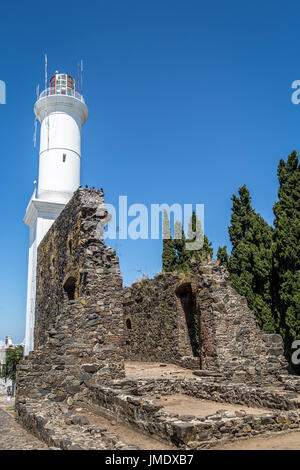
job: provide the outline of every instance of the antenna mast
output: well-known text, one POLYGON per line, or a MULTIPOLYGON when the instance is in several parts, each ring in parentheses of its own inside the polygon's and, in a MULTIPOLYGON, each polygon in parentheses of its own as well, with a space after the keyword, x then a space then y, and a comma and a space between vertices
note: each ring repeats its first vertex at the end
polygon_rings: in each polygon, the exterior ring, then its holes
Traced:
POLYGON ((77 81, 76 83, 77 91, 80 92, 80 65, 78 61, 77 66, 77 81))
POLYGON ((83 85, 83 61, 81 58, 81 93, 82 95, 83 85))
POLYGON ((47 54, 45 54, 45 91, 47 88, 47 54))
MULTIPOLYGON (((34 127, 33 142, 34 148, 36 147, 36 143, 37 129, 37 118, 35 117, 34 123, 34 127)), ((36 88, 36 98, 38 101, 39 97, 39 83, 36 88)))
MULTIPOLYGON (((47 54, 45 54, 45 94, 46 92, 45 106, 46 114, 47 112, 47 94, 48 96, 47 87, 48 80, 47 77, 47 54)), ((48 115, 46 124, 47 130, 47 148, 49 151, 49 117, 48 115)))

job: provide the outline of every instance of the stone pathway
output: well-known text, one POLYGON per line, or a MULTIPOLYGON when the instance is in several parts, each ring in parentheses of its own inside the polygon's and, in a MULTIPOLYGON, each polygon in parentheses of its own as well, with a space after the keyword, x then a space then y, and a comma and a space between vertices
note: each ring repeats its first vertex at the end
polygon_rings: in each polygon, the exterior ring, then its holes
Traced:
POLYGON ((0 408, 0 450, 47 450, 48 448, 45 444, 23 429, 9 413, 0 408))

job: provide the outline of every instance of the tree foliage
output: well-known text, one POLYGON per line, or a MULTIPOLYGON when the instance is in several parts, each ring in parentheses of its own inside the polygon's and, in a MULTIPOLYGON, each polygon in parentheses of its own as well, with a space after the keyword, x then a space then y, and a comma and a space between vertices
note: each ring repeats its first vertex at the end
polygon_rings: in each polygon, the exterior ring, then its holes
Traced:
POLYGON ((272 280, 272 229, 259 214, 255 212, 251 205, 251 199, 249 191, 245 185, 238 190, 238 196, 234 195, 232 197, 233 206, 232 207, 231 224, 229 228, 229 234, 232 245, 232 249, 230 258, 225 252, 223 248, 219 248, 218 252, 222 262, 228 266, 232 283, 239 293, 247 298, 249 307, 255 311, 258 322, 261 328, 270 333, 275 331, 275 323, 272 308, 271 284, 272 280))
POLYGON ((190 220, 187 237, 185 235, 181 221, 176 221, 174 225, 174 238, 173 240, 170 234, 170 223, 167 212, 164 212, 163 227, 163 246, 162 259, 163 271, 173 271, 184 272, 189 270, 193 262, 200 259, 203 260, 212 258, 213 254, 213 249, 207 237, 203 233, 201 223, 194 210, 190 220), (169 238, 165 239, 165 234, 169 238))
POLYGON ((163 216, 163 242, 162 263, 163 271, 168 272, 173 271, 176 264, 177 257, 172 238, 170 232, 170 222, 167 211, 165 209, 163 216))
POLYGON ((189 266, 189 254, 186 249, 186 239, 182 224, 180 221, 176 221, 174 227, 174 240, 173 245, 176 252, 176 263, 173 270, 177 271, 184 272, 188 270, 189 266))
POLYGON ((228 267, 233 285, 239 292, 247 298, 249 306, 255 311, 259 324, 265 331, 270 332, 276 331, 282 335, 284 339, 287 355, 290 355, 292 340, 300 338, 300 194, 299 157, 294 150, 285 161, 281 159, 279 163, 277 172, 279 184, 278 201, 273 205, 274 218, 274 229, 269 226, 258 213, 253 210, 249 192, 245 185, 239 189, 238 196, 233 195, 232 199, 233 203, 231 221, 229 232, 232 248, 231 256, 227 254, 226 247, 219 248, 217 256, 221 263, 228 267))
POLYGON ((209 241, 206 235, 204 235, 202 227, 201 222, 198 218, 195 211, 193 211, 190 221, 188 230, 187 249, 189 253, 189 257, 190 263, 197 260, 208 260, 212 259, 213 255, 213 250, 212 245, 209 241), (190 246, 193 249, 188 250, 190 246))
POLYGON ((20 361, 23 356, 23 346, 19 345, 14 348, 8 349, 6 353, 6 358, 1 373, 1 377, 7 379, 11 379, 14 383, 16 376, 16 371, 18 362, 20 361))
POLYGON ((227 247, 226 245, 222 247, 220 247, 218 248, 217 255, 217 259, 220 263, 222 265, 228 268, 229 260, 229 255, 227 252, 227 247))
POLYGON ((273 244, 274 280, 273 289, 274 307, 278 328, 284 339, 287 351, 290 351, 291 342, 295 339, 300 339, 300 225, 300 186, 299 157, 294 150, 288 157, 286 162, 282 159, 280 160, 277 172, 279 183, 278 200, 273 207, 273 211, 275 216, 274 225, 274 246, 273 244))

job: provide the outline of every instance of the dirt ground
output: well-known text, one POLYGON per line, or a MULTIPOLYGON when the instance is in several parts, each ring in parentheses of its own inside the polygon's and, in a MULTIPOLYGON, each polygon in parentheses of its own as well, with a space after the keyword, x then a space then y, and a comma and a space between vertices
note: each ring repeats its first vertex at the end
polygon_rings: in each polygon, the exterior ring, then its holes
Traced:
POLYGON ((127 444, 131 444, 137 445, 140 449, 147 450, 176 450, 176 447, 172 446, 171 444, 163 443, 149 436, 144 434, 139 430, 134 429, 130 427, 123 425, 108 417, 101 415, 94 409, 84 409, 80 408, 76 410, 80 414, 84 414, 89 420, 90 424, 99 426, 104 428, 110 433, 117 434, 122 442, 127 444))
POLYGON ((163 396, 159 398, 155 397, 149 397, 153 402, 162 406, 163 406, 166 411, 171 413, 175 413, 179 415, 192 415, 204 418, 215 413, 219 410, 224 410, 232 412, 243 410, 248 414, 253 414, 257 415, 270 412, 270 410, 259 408, 250 407, 225 403, 221 403, 202 399, 199 399, 181 394, 174 395, 163 396))
POLYGON ((131 361, 127 361, 125 364, 125 369, 126 377, 132 379, 143 379, 151 378, 155 379, 162 378, 176 378, 191 377, 195 378, 191 370, 185 369, 179 366, 170 364, 152 362, 150 363, 137 362, 131 361))

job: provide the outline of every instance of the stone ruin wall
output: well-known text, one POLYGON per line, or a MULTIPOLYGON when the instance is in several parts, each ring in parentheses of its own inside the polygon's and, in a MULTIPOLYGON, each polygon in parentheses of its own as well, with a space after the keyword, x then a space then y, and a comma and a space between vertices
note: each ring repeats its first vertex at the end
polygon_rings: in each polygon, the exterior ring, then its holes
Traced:
POLYGON ((253 311, 248 308, 246 299, 239 295, 230 284, 228 272, 215 261, 195 263, 190 274, 184 275, 169 273, 156 275, 152 280, 147 279, 138 281, 126 290, 124 297, 124 322, 126 330, 126 358, 134 360, 169 362, 206 370, 213 370, 236 380, 263 382, 286 370, 287 364, 283 355, 283 344, 281 336, 264 334, 259 328, 253 311))
POLYGON ((243 297, 233 288, 229 279, 229 274, 224 267, 219 266, 218 262, 214 261, 202 266, 197 264, 194 269, 198 279, 197 302, 199 306, 200 322, 201 352, 203 368, 214 368, 222 372, 232 371, 242 382, 244 378, 252 378, 256 375, 256 380, 281 373, 287 371, 287 363, 284 357, 284 351, 282 337, 277 334, 266 334, 259 327, 254 312, 248 308, 247 300, 243 297))
POLYGON ((87 392, 87 385, 94 382, 102 383, 124 377, 124 369, 122 301, 122 279, 120 275, 118 259, 114 250, 106 246, 99 236, 98 230, 108 218, 102 191, 79 189, 50 229, 38 248, 37 286, 35 330, 35 350, 19 364, 17 382, 17 395, 37 398, 47 395, 54 400, 59 401, 76 394, 78 398, 87 392))
POLYGON ((135 283, 124 291, 124 325, 126 333, 126 358, 132 360, 161 362, 169 362, 189 367, 200 368, 199 358, 194 357, 192 345, 190 340, 186 316, 181 304, 180 298, 175 293, 175 287, 180 281, 180 275, 171 273, 157 275, 152 279, 143 279, 135 283))

